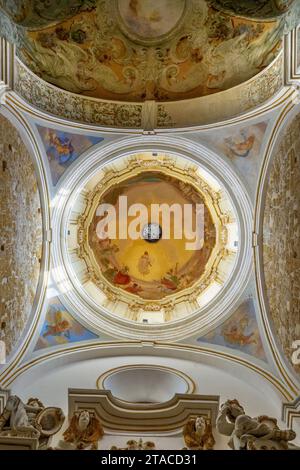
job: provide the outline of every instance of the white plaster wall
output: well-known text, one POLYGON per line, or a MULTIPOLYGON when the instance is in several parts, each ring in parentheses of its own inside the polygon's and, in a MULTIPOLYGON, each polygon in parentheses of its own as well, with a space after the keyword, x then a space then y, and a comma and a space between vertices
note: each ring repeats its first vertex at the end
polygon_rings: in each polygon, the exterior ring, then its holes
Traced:
MULTIPOLYGON (((220 395, 220 403, 230 398, 237 398, 244 405, 247 414, 254 416, 265 414, 275 417, 280 420, 281 407, 279 398, 269 384, 263 379, 249 372, 249 378, 245 380, 244 374, 231 370, 223 370, 212 365, 174 358, 147 356, 128 356, 90 359, 69 363, 67 356, 57 365, 46 363, 31 369, 16 379, 11 388, 12 392, 18 395, 25 401, 31 396, 38 396, 46 405, 61 406, 67 416, 68 388, 96 388, 96 380, 100 375, 110 369, 131 364, 154 364, 174 368, 190 376, 194 381, 196 385, 195 393, 214 395, 220 395)), ((147 436, 146 440, 155 440, 158 449, 180 449, 185 446, 181 435, 169 437, 163 437, 147 436)), ((123 447, 128 439, 142 436, 118 436, 106 434, 101 444, 101 448, 109 449, 113 444, 123 447)), ((217 449, 226 449, 227 438, 216 435, 217 449)), ((56 435, 54 445, 60 439, 60 435, 56 435)), ((68 424, 66 422, 62 432, 68 424)))
POLYGON ((44 363, 31 369, 15 380, 11 388, 14 393, 19 394, 21 398, 25 399, 29 396, 36 395, 47 404, 60 406, 67 411, 67 400, 68 388, 96 388, 96 381, 99 376, 110 369, 131 364, 152 364, 166 366, 183 372, 192 378, 196 386, 195 393, 220 395, 221 402, 229 398, 237 398, 245 407, 249 414, 276 414, 279 418, 280 410, 280 401, 268 383, 260 378, 255 379, 249 375, 249 381, 245 380, 242 374, 238 375, 232 370, 222 370, 211 365, 173 358, 148 356, 121 356, 106 358, 97 358, 70 363, 66 358, 66 362, 54 367, 51 363, 44 363))

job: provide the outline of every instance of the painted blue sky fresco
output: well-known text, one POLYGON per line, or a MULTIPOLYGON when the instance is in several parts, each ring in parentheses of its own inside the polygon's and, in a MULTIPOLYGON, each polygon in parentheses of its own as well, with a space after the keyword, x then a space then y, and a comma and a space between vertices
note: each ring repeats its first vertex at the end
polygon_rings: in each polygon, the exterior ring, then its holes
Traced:
POLYGON ((40 126, 36 126, 43 142, 48 159, 53 185, 56 185, 59 179, 70 165, 83 153, 91 147, 99 143, 105 139, 102 137, 85 135, 81 134, 74 134, 40 126))
POLYGON ((48 307, 46 317, 35 348, 35 351, 53 346, 57 346, 75 342, 91 340, 98 338, 98 336, 86 328, 76 320, 72 316, 57 298, 52 300, 48 307))
POLYGON ((260 335, 255 312, 255 307, 253 299, 248 299, 240 305, 230 318, 221 325, 211 332, 204 336, 197 338, 197 342, 203 342, 227 347, 238 350, 262 360, 266 361, 266 357, 260 335))

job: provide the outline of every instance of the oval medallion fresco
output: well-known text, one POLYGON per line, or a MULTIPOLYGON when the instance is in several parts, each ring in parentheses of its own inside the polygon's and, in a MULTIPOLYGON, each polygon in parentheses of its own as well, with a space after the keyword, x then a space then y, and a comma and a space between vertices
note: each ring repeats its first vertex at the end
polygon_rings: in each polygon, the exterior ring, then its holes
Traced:
MULTIPOLYGON (((88 243, 102 276, 112 285, 122 289, 128 293, 149 300, 158 300, 192 286, 203 275, 207 263, 216 244, 216 231, 212 217, 201 194, 190 184, 160 172, 146 171, 112 186, 99 198, 99 204, 111 204, 115 209, 117 217, 116 228, 116 238, 99 239, 97 232, 97 225, 103 216, 98 216, 96 209, 88 230, 88 243), (191 229, 195 231, 196 221, 196 204, 203 205, 204 209, 204 241, 201 249, 187 249, 190 238, 188 230, 184 230, 182 239, 176 239, 174 227, 174 218, 171 212, 170 223, 170 236, 164 232, 164 220, 160 212, 158 225, 151 220, 151 205, 155 204, 172 206, 175 202, 181 209, 183 221, 185 205, 190 205, 193 222, 191 229), (139 228, 141 235, 138 239, 134 240, 129 236, 120 238, 120 226, 125 224, 124 216, 120 209, 120 196, 126 196, 128 208, 134 204, 143 204, 147 209, 149 216, 147 223, 139 228)), ((136 217, 128 215, 127 222, 128 229, 136 217)))
POLYGON ((178 23, 182 17, 185 9, 185 0, 161 0, 158 2, 153 2, 153 0, 117 0, 118 9, 121 19, 129 33, 137 36, 144 40, 151 39, 157 39, 169 33, 178 23))

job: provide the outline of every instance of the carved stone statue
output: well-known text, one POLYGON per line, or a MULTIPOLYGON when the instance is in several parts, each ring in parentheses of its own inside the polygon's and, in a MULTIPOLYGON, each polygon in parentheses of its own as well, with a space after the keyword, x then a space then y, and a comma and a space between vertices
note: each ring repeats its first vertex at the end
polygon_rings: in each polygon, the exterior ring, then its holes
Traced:
POLYGON ((154 450, 155 448, 155 443, 151 441, 147 441, 143 442, 143 440, 141 438, 137 441, 132 439, 128 441, 127 440, 126 447, 122 448, 118 448, 117 446, 112 446, 110 450, 154 450))
POLYGON ((45 407, 39 399, 31 397, 25 405, 19 397, 13 395, 8 398, 3 412, 0 416, 0 437, 8 437, 12 438, 16 437, 20 437, 36 439, 39 441, 39 447, 47 444, 48 438, 60 430, 64 421, 64 414, 60 408, 52 407, 45 407))
POLYGON ((37 428, 33 426, 31 418, 28 413, 32 413, 37 414, 42 408, 33 407, 24 404, 19 397, 15 396, 10 396, 7 401, 6 405, 2 414, 0 417, 0 431, 2 436, 18 436, 40 438, 40 432, 37 428))
POLYGON ((69 426, 67 430, 63 434, 65 442, 71 444, 69 449, 76 450, 85 449, 94 450, 98 449, 98 441, 104 436, 104 432, 99 420, 95 415, 95 413, 87 410, 83 410, 79 412, 75 412, 72 418, 69 426))
POLYGON ((265 416, 260 416, 253 418, 246 415, 244 409, 237 400, 227 400, 221 407, 217 419, 216 427, 219 432, 224 435, 231 436, 228 444, 232 449, 237 450, 245 449, 246 450, 278 450, 299 449, 289 442, 297 437, 293 430, 282 430, 278 427, 276 419, 265 416))
POLYGON ((188 449, 195 450, 212 450, 215 444, 215 440, 212 433, 212 427, 210 419, 206 418, 202 416, 198 416, 197 418, 191 418, 185 425, 183 429, 183 434, 185 443, 188 449))

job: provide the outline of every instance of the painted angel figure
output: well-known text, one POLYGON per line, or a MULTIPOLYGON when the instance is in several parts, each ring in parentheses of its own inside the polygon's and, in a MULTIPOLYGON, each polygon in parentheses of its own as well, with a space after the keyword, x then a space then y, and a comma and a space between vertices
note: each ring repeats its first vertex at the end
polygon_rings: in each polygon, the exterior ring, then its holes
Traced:
POLYGON ((55 321, 51 324, 47 324, 47 330, 43 335, 44 339, 48 336, 64 336, 68 338, 69 336, 70 323, 65 319, 63 317, 62 311, 58 310, 55 315, 55 321))

